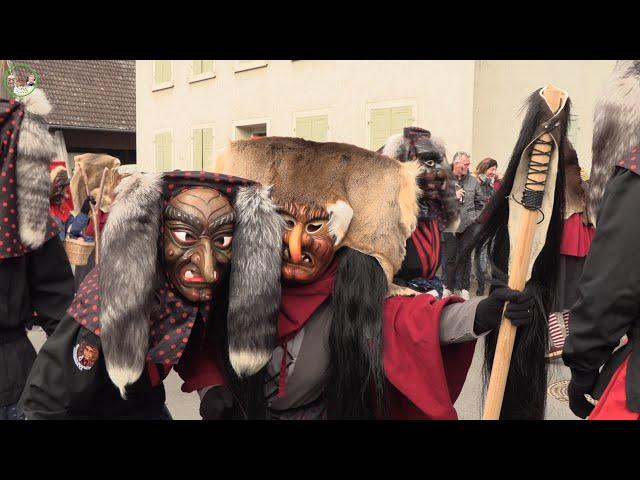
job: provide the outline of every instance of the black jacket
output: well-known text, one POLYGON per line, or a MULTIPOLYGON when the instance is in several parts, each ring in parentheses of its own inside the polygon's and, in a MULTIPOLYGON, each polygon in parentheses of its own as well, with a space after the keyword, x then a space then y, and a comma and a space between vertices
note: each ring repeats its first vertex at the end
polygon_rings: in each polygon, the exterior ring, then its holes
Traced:
POLYGON ((164 412, 165 392, 162 383, 152 386, 148 370, 146 368, 138 381, 127 387, 127 400, 122 399, 118 390, 108 377, 99 337, 79 324, 70 315, 65 315, 57 329, 42 347, 34 364, 19 404, 19 409, 30 419, 157 419, 162 417, 164 412), (97 360, 95 364, 82 365, 78 358, 82 354, 76 347, 86 342, 97 350, 97 360))
POLYGON ((74 283, 73 274, 60 239, 56 236, 44 243, 42 247, 23 256, 0 261, 0 406, 9 405, 17 402, 36 355, 33 347, 26 335, 25 325, 32 322, 43 327, 47 335, 51 335, 71 302, 74 294, 74 283), (35 310, 37 317, 32 317, 35 310))
MULTIPOLYGON (((637 349, 640 335, 633 333, 640 320, 640 224, 637 214, 640 203, 640 176, 622 168, 617 168, 614 176, 609 182, 600 208, 596 233, 591 245, 578 288, 578 301, 572 306, 569 327, 569 333, 564 346, 563 360, 571 369, 573 382, 588 389, 594 388, 599 369, 609 358, 623 336, 629 332, 633 351, 637 349)), ((640 351, 635 351, 632 355, 627 374, 627 393, 628 405, 632 410, 640 412, 640 351)))

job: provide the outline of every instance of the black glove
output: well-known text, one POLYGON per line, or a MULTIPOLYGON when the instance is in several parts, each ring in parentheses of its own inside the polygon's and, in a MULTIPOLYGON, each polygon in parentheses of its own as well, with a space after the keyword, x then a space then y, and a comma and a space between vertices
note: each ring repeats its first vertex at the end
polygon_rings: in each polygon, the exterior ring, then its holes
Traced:
POLYGON ((501 287, 496 289, 485 299, 478 303, 476 310, 474 324, 474 334, 480 335, 499 326, 505 302, 509 302, 505 314, 508 319, 517 327, 523 326, 529 324, 533 321, 533 313, 534 299, 529 295, 525 293, 505 287, 501 287))
POLYGON ((93 196, 88 196, 83 203, 83 204, 80 211, 87 216, 90 210, 90 203, 94 205, 96 204, 96 201, 93 196))
POLYGON ((590 387, 582 383, 580 384, 576 383, 573 373, 572 378, 569 384, 568 388, 569 406, 572 412, 577 416, 583 419, 590 415, 595 406, 585 398, 584 394, 591 394, 593 387, 593 383, 595 383, 595 377, 590 387))
POLYGON ((219 420, 229 416, 233 405, 233 396, 230 390, 226 387, 222 385, 217 385, 210 388, 205 394, 200 403, 200 414, 203 420, 219 420))

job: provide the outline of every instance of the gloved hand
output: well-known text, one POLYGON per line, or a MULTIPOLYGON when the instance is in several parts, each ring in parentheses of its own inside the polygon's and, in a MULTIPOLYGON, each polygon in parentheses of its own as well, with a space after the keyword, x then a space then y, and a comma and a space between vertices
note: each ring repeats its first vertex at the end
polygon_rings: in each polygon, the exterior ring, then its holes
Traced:
POLYGON ((90 203, 95 206, 96 202, 96 201, 93 196, 88 196, 83 203, 83 204, 80 211, 87 216, 90 210, 90 203))
POLYGON ((498 327, 500 323, 505 301, 509 302, 505 313, 506 317, 510 319, 513 324, 518 327, 526 325, 533 321, 533 313, 534 299, 529 295, 525 293, 505 287, 494 289, 487 298, 478 303, 476 310, 474 324, 474 334, 479 335, 493 329, 498 327))
POLYGON ((225 385, 217 385, 210 388, 205 394, 201 400, 200 407, 200 414, 203 420, 217 420, 222 419, 231 413, 231 408, 233 405, 233 396, 230 390, 225 385))
POLYGON ((581 384, 577 384, 573 377, 568 386, 569 407, 575 415, 583 419, 589 416, 594 408, 594 405, 587 400, 584 395, 592 392, 592 388, 581 384))

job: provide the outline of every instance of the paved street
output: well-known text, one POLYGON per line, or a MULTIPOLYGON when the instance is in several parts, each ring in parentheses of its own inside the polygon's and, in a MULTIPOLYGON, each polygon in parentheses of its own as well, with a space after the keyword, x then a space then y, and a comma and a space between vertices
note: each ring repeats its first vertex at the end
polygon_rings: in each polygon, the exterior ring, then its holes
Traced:
MULTIPOLYGON (((460 418, 466 420, 481 419, 481 407, 480 400, 482 389, 482 379, 481 372, 483 341, 478 341, 473 362, 467 377, 467 381, 455 406, 460 418)), ((198 412, 199 404, 198 394, 184 394, 180 389, 182 381, 173 370, 165 381, 168 407, 175 420, 183 420, 200 419, 198 412)), ((558 420, 565 419, 577 419, 568 408, 568 403, 557 400, 548 394, 546 419, 558 420)), ((549 385, 570 378, 569 370, 562 364, 561 360, 556 360, 551 365, 549 379, 549 385)), ((33 331, 29 333, 29 337, 38 350, 44 342, 45 338, 43 331, 33 331)))

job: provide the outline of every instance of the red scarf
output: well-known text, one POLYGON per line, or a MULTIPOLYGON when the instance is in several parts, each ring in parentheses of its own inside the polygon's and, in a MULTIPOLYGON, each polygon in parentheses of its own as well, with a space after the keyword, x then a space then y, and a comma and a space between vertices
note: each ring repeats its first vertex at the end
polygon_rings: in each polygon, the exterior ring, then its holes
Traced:
POLYGON ((310 284, 297 286, 283 287, 281 304, 278 319, 278 341, 280 344, 285 343, 304 327, 305 324, 310 317, 331 294, 338 266, 338 261, 334 259, 332 263, 318 280, 310 284))

